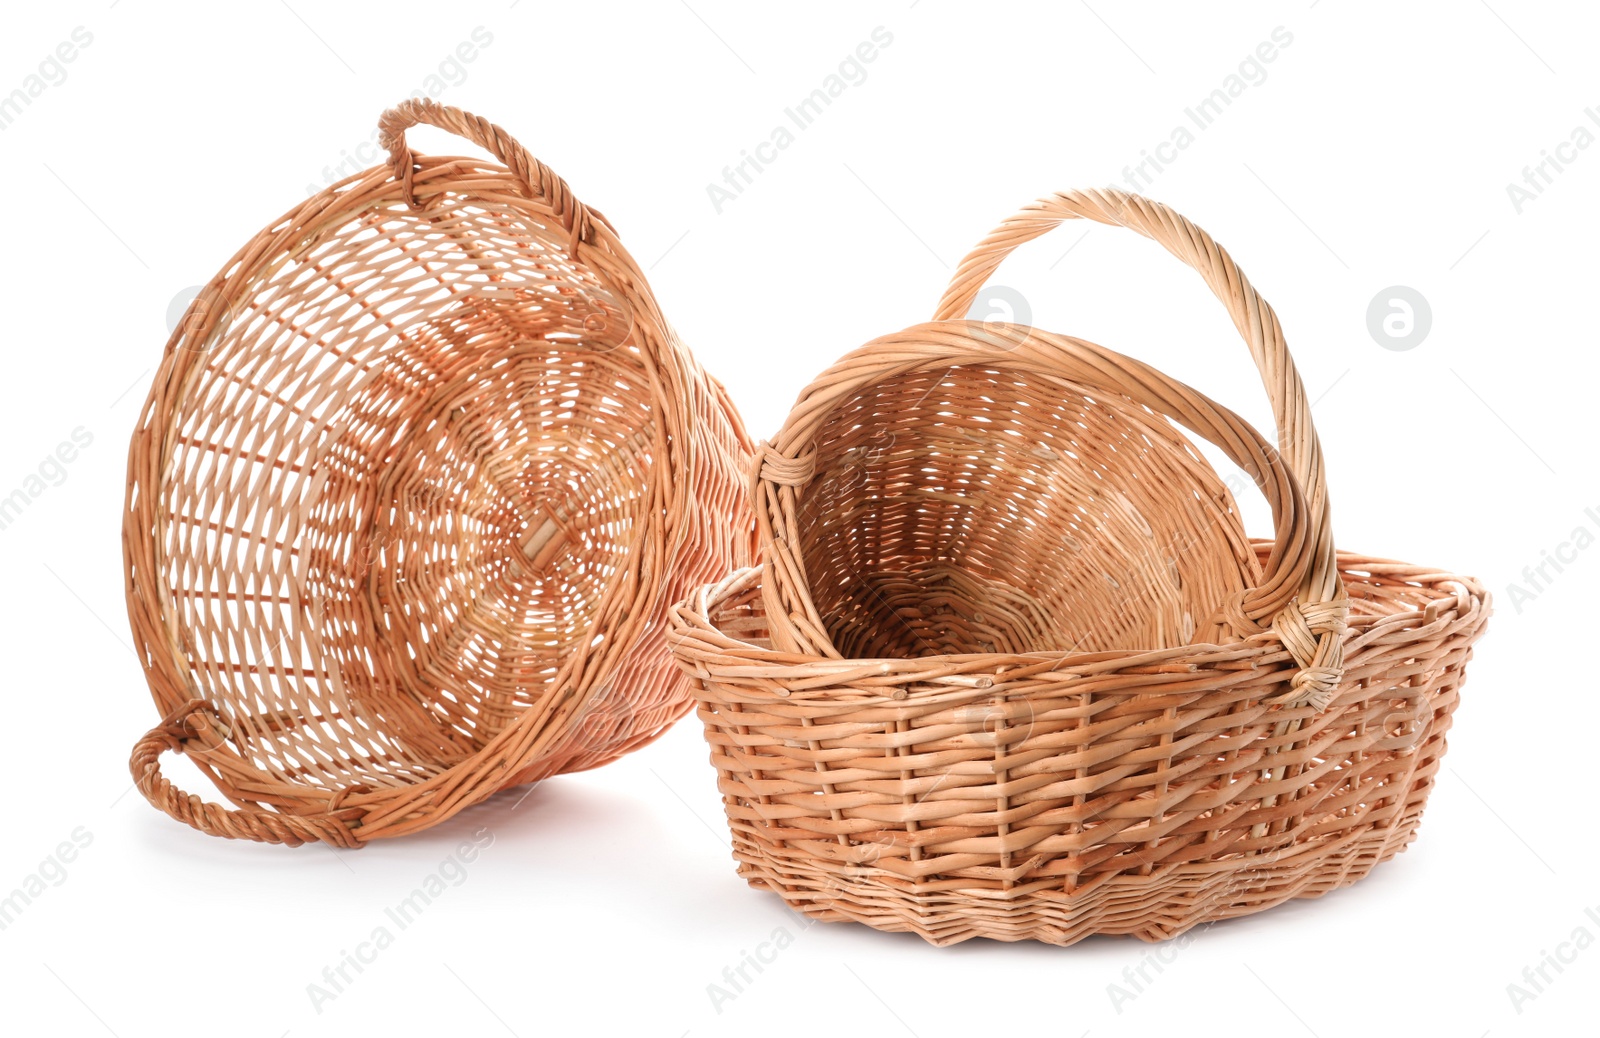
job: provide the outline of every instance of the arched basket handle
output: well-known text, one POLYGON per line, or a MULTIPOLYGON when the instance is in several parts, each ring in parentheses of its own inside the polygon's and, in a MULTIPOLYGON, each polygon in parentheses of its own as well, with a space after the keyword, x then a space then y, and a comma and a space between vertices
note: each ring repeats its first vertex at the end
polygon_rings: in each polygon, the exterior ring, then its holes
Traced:
POLYGON ((1301 599, 1310 604, 1343 600, 1335 561, 1322 453, 1313 422, 1310 402, 1289 352, 1276 314, 1225 250, 1202 229, 1165 204, 1116 189, 1062 191, 1037 200, 1004 221, 963 258, 936 307, 935 321, 965 318, 981 290, 1004 259, 1018 247, 1069 220, 1080 219, 1127 228, 1152 240, 1199 273, 1224 307, 1249 348, 1270 397, 1278 430, 1278 449, 1302 487, 1313 517, 1313 537, 1320 547, 1317 564, 1307 576, 1301 599))
POLYGON ((513 173, 529 198, 545 203, 570 236, 573 248, 579 242, 594 244, 597 226, 612 230, 603 215, 578 200, 565 180, 527 151, 516 139, 496 124, 458 108, 440 104, 428 98, 411 98, 384 112, 379 120, 380 144, 388 153, 395 177, 402 185, 405 199, 413 208, 420 208, 415 192, 416 158, 405 138, 405 130, 422 123, 449 131, 487 150, 513 173))
POLYGON ((159 757, 166 751, 185 753, 209 770, 203 756, 215 753, 225 737, 225 726, 203 700, 194 699, 172 712, 134 745, 129 767, 139 792, 154 806, 174 818, 208 835, 292 846, 316 841, 351 849, 362 846, 349 822, 360 817, 360 810, 330 803, 330 809, 318 815, 296 815, 251 808, 231 808, 201 800, 199 796, 182 791, 160 772, 159 757), (190 752, 191 743, 214 748, 190 752))

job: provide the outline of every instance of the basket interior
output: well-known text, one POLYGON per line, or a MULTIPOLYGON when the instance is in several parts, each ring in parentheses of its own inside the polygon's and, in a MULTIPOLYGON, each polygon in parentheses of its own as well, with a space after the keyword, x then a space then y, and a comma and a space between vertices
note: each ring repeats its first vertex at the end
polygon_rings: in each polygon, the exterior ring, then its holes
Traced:
POLYGON ((1161 648, 1187 644, 1227 595, 1258 582, 1260 571, 1231 494, 1183 434, 1163 418, 1122 396, 1094 392, 1066 380, 999 368, 955 367, 944 371, 917 371, 882 380, 833 408, 816 437, 815 475, 800 493, 796 519, 810 592, 835 646, 845 657, 911 657, 952 653, 1161 648))
MULTIPOLYGON (((1472 596, 1485 597, 1476 582, 1447 573, 1340 552, 1340 578, 1349 602, 1348 626, 1358 635, 1385 621, 1450 606, 1472 596)), ((714 600, 706 617, 720 634, 755 649, 774 651, 761 585, 754 581, 747 587, 714 600)), ((1263 563, 1273 547, 1271 540, 1251 539, 1251 547, 1263 563)), ((855 657, 864 660, 883 657, 855 657)), ((1400 662, 1416 662, 1408 657, 1400 662)))
POLYGON ((178 346, 203 351, 169 420, 176 440, 160 491, 165 578, 193 681, 229 718, 237 748, 267 772, 293 782, 399 784, 436 772, 472 754, 549 691, 550 680, 575 647, 603 639, 596 612, 641 529, 658 441, 651 387, 627 304, 566 252, 567 233, 484 191, 471 198, 440 194, 420 213, 400 203, 381 205, 318 233, 230 284, 228 309, 204 336, 178 346))

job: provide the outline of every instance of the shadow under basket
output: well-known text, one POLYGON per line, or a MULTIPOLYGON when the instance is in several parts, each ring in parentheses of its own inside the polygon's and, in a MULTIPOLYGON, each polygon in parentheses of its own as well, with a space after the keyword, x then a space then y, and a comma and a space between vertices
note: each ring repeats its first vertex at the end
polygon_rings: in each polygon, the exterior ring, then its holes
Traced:
POLYGON ((742 876, 807 916, 917 934, 939 946, 979 937, 1069 945, 1095 932, 1165 940, 1200 924, 1260 911, 1292 898, 1315 897, 1354 882, 1406 847, 1415 834, 1436 776, 1467 662, 1489 614, 1488 595, 1474 579, 1342 552, 1337 565, 1350 601, 1342 682, 1327 709, 1270 707, 1261 701, 1295 663, 1274 639, 1150 652, 992 654, 893 659, 834 659, 775 651, 769 646, 759 569, 744 570, 700 591, 674 613, 674 653, 692 677, 742 876))

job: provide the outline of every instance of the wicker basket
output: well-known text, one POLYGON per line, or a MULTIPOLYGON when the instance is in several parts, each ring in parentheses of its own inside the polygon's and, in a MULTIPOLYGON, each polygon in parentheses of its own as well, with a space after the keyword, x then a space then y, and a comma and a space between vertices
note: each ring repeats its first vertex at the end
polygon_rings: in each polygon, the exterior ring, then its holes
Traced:
MULTIPOLYGON (((981 937, 1069 944, 1095 932, 1154 939, 1351 883, 1410 842, 1437 770, 1466 662, 1488 616, 1488 595, 1472 579, 1333 551, 1319 449, 1305 395, 1272 311, 1210 236, 1162 205, 1110 191, 1052 195, 1007 221, 963 262, 932 323, 882 338, 842 360, 807 388, 754 474, 764 563, 699 591, 673 612, 673 653, 693 677, 742 875, 807 915, 917 933, 937 945, 981 937), (1045 558, 1066 531, 1040 520, 1051 503, 992 489, 1017 455, 1072 437, 1059 466, 1095 464, 1082 426, 1058 430, 1019 389, 1037 382, 1127 417, 1146 407, 1216 443, 1256 478, 1275 508, 1275 539, 1253 544, 1261 577, 1241 591, 1227 590, 1189 644, 1080 646, 1083 632, 1112 630, 1103 613, 1145 610, 1137 584, 1076 614, 1057 574, 1031 564, 996 570, 995 557, 1045 558), (957 321, 1006 252, 1070 217, 1126 226, 1155 240, 1199 271, 1228 308, 1264 376, 1280 427, 1281 458, 1229 411, 1140 363, 1064 335, 957 321), (1010 444, 950 446, 975 399, 988 419, 1009 408, 1010 444), (1025 639, 997 638, 975 614, 1018 615, 1044 613, 1025 639), (932 405, 906 408, 901 381, 934 373, 932 405), (840 460, 888 427, 894 444, 881 453, 840 460), (960 576, 920 582, 904 577, 938 568, 960 576), (827 515, 845 515, 850 536, 831 528, 827 515), (1010 534, 975 534, 1010 521, 1010 534)), ((1093 529, 1115 545, 1097 555, 1068 551, 1067 580, 1090 581, 1109 556, 1117 572, 1159 572, 1149 553, 1200 554, 1205 543, 1129 538, 1133 522, 1093 529)), ((1116 478, 1149 477, 1161 469, 1147 458, 1128 462, 1116 478)), ((1176 484, 1165 507, 1189 509, 1197 488, 1176 484)), ((1056 491, 1030 474, 1017 485, 1056 491)), ((1215 521, 1231 527, 1232 514, 1219 503, 1215 521)))
MULTIPOLYGON (((775 568, 768 610, 797 619, 772 632, 778 648, 852 657, 907 657, 969 651, 1023 651, 1066 646, 1084 650, 1167 647, 1189 643, 1223 605, 1262 580, 1231 493, 1173 424, 1131 400, 1074 384, 1065 376, 1066 361, 1032 343, 1007 354, 1004 367, 955 367, 965 330, 953 337, 882 341, 837 365, 803 399, 804 413, 766 450, 765 492, 771 495, 758 519, 775 568)), ((992 350, 966 359, 994 360, 992 350)))
POLYGON ((653 739, 693 703, 663 644, 667 609, 690 588, 749 562, 753 523, 743 489, 750 446, 725 391, 700 370, 661 316, 644 276, 605 219, 496 125, 423 99, 384 113, 381 138, 392 160, 308 199, 254 237, 197 298, 169 343, 130 448, 124 535, 128 610, 150 688, 164 719, 136 745, 130 766, 142 794, 173 817, 211 834, 290 844, 321 840, 345 848, 426 828, 506 787, 603 764, 653 739), (488 150, 500 161, 414 156, 403 134, 418 122, 445 128, 488 150), (157 767, 164 750, 184 752, 237 807, 231 810, 177 790, 157 767))

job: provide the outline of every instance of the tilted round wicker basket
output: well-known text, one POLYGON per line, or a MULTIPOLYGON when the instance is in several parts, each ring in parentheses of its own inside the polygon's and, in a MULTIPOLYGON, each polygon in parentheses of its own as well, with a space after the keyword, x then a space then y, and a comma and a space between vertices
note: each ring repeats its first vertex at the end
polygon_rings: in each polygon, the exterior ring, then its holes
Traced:
POLYGON ((1095 932, 1156 938, 1351 883, 1410 842, 1431 789, 1467 660, 1488 616, 1488 597, 1474 580, 1335 551, 1310 407, 1272 310, 1210 236, 1165 206, 1116 191, 1051 195, 1008 220, 963 261, 932 322, 884 337, 844 358, 803 392, 782 431, 762 449, 753 483, 764 563, 700 590, 674 611, 672 649, 694 684, 742 875, 810 916, 916 933, 939 945, 977 937, 1069 944, 1095 932), (1281 457, 1230 411, 1141 363, 1065 335, 957 320, 1007 252, 1071 217, 1127 227, 1153 239, 1202 273, 1249 345, 1275 407, 1281 457), (1255 479, 1272 504, 1277 528, 1247 586, 1175 584, 1196 623, 1187 645, 1158 605, 1147 579, 1179 567, 1225 575, 1234 537, 1196 541, 1168 512, 1203 506, 1230 532, 1236 514, 1202 474, 1167 483, 1172 440, 1094 442, 1095 428, 1125 429, 1140 411, 1165 415, 1216 444, 1255 479), (1080 483, 1014 462, 1043 445, 1056 465, 1101 471, 1102 492, 1087 496, 1080 483), (975 412, 997 427, 978 439, 957 435, 975 412), (907 407, 910 383, 944 399, 907 407), (1127 484, 1153 478, 1169 492, 1131 493, 1127 484), (886 437, 884 451, 850 456, 851 447, 886 437), (1053 411, 1038 400, 1050 388, 1070 404, 1053 411), (1101 579, 1118 592, 1072 593, 1101 579), (1106 467, 1100 453, 1136 454, 1106 467))
POLYGON ((293 844, 317 840, 348 847, 425 828, 505 787, 603 764, 653 739, 692 704, 685 681, 669 663, 663 639, 666 610, 691 587, 749 561, 752 521, 742 485, 750 445, 723 388, 700 370, 661 315, 645 278, 607 221, 496 125, 422 99, 385 113, 380 128, 392 161, 313 196, 262 231, 203 290, 170 341, 130 447, 124 538, 130 620, 162 722, 136 746, 131 766, 141 793, 171 815, 211 834, 293 844), (417 156, 406 144, 405 130, 424 122, 480 144, 500 161, 417 156), (185 752, 237 807, 231 810, 175 789, 157 767, 165 750, 185 752))

